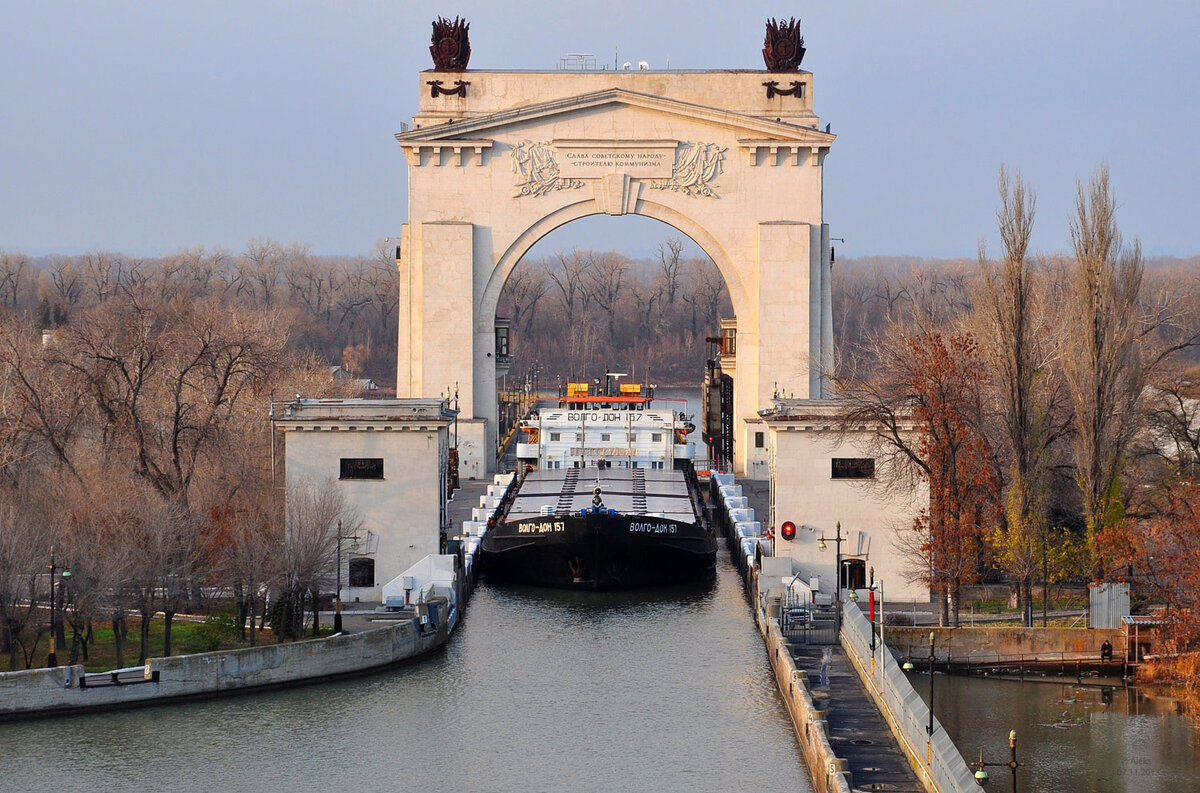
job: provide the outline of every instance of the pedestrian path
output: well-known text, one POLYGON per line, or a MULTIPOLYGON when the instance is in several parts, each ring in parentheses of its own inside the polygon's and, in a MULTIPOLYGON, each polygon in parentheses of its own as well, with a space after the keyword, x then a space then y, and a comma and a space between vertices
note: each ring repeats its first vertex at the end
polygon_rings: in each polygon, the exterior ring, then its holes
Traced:
POLYGON ((900 748, 896 739, 840 646, 792 646, 792 651, 797 667, 806 671, 815 707, 825 710, 831 744, 836 756, 847 761, 852 781, 852 789, 856 791, 894 791, 898 793, 923 793, 924 789, 900 748), (823 677, 821 668, 824 664, 827 668, 823 677))

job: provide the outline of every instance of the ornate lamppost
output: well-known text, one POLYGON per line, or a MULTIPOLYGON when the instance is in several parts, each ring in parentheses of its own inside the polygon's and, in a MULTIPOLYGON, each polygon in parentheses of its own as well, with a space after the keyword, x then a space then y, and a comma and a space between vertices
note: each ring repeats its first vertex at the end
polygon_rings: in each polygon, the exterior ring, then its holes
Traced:
POLYGON ((995 763, 985 762, 983 758, 983 748, 980 749, 979 761, 969 764, 977 768, 974 774, 975 779, 981 785, 987 785, 989 778, 986 767, 1009 767, 1011 771, 1011 793, 1017 793, 1017 769, 1025 764, 1018 762, 1016 752, 1016 730, 1011 730, 1009 734, 1010 754, 1010 761, 1003 763, 995 763))

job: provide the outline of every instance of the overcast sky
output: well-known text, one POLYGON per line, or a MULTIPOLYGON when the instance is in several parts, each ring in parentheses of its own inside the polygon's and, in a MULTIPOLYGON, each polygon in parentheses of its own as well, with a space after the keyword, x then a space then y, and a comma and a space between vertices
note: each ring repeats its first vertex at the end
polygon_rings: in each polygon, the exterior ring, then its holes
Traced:
MULTIPOLYGON (((199 244, 239 250, 253 236, 307 242, 319 253, 364 253, 406 219, 405 161, 392 136, 416 109, 418 71, 429 67, 430 21, 435 14, 463 15, 471 21, 472 68, 552 69, 565 53, 591 52, 602 62, 647 60, 653 68, 760 68, 764 20, 769 16, 801 15, 808 51, 802 67, 814 73, 815 111, 840 135, 825 165, 826 219, 846 242, 839 255, 973 256, 980 237, 994 245, 995 175, 1001 162, 1021 171, 1039 194, 1036 248, 1063 250, 1076 179, 1086 179, 1101 160, 1109 163, 1123 230, 1153 254, 1200 254, 1200 76, 1200 2, 840 2, 793 4, 740 0, 557 2, 466 0, 456 3, 340 2, 5 0, 0 6, 0 249, 70 253, 99 248, 152 256, 199 244)), ((606 244, 612 229, 595 225, 560 230, 554 243, 606 244)), ((665 232, 625 218, 631 253, 639 254, 665 232)))

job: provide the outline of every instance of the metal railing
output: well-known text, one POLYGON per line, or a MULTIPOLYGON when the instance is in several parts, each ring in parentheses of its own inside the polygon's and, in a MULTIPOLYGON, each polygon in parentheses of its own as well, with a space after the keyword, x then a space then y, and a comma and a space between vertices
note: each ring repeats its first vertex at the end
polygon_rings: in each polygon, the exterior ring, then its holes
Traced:
POLYGON ((846 650, 855 656, 865 682, 886 709, 885 713, 910 756, 917 761, 926 777, 941 793, 979 793, 980 788, 962 755, 936 718, 932 719, 932 735, 927 729, 931 722, 929 709, 885 646, 877 641, 873 664, 871 649, 871 624, 858 608, 843 609, 842 636, 846 650))

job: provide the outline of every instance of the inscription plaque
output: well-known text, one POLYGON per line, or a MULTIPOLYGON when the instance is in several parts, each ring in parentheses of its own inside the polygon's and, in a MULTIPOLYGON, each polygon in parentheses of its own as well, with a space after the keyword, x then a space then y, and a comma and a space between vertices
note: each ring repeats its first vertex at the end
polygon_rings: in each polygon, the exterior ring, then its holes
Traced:
POLYGON ((553 145, 558 154, 557 161, 563 178, 599 178, 608 173, 617 172, 626 173, 635 178, 670 178, 675 163, 676 141, 569 141, 555 140, 553 145))

